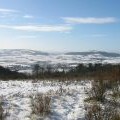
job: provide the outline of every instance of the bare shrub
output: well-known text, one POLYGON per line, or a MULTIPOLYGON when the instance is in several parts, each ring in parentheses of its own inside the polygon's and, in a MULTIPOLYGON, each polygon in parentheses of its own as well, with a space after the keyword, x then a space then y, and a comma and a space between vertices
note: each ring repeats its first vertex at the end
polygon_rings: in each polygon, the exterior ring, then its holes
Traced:
POLYGON ((85 102, 87 102, 87 106, 86 104, 85 109, 86 111, 85 120, 120 120, 120 116, 119 101, 120 96, 119 85, 116 81, 116 84, 115 81, 113 86, 111 86, 112 93, 112 97, 108 97, 107 95, 108 89, 107 90, 105 82, 107 81, 94 81, 92 84, 92 86, 90 92, 88 94, 88 98, 85 99, 85 102))
POLYGON ((93 105, 89 107, 88 106, 85 108, 86 112, 85 120, 101 120, 101 114, 100 110, 101 112, 101 107, 96 104, 94 105, 93 105))
POLYGON ((89 90, 88 94, 90 100, 94 100, 103 102, 105 100, 105 96, 106 88, 103 80, 99 80, 97 81, 93 81, 92 83, 92 87, 90 91, 89 90))
POLYGON ((51 97, 46 94, 38 93, 31 96, 31 98, 32 113, 33 114, 40 116, 48 115, 50 113, 51 101, 51 97))
POLYGON ((2 102, 0 100, 0 120, 4 120, 4 111, 2 106, 2 102))
POLYGON ((120 116, 116 108, 114 107, 110 107, 112 106, 107 105, 104 107, 102 107, 98 104, 94 104, 89 107, 86 107, 85 109, 86 111, 85 120, 120 120, 120 116))
POLYGON ((3 106, 4 102, 2 97, 0 97, 0 120, 5 120, 6 116, 7 118, 8 111, 4 110, 3 106))
POLYGON ((117 98, 115 99, 120 98, 120 86, 119 81, 116 81, 116 83, 112 88, 112 97, 117 98))

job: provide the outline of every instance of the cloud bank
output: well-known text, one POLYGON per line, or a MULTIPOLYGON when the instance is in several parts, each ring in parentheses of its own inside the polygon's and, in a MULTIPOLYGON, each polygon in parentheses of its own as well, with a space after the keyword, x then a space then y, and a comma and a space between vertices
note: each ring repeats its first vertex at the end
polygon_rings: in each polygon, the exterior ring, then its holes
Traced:
POLYGON ((10 9, 4 9, 0 8, 0 13, 13 13, 18 12, 18 11, 10 9))
POLYGON ((0 28, 5 29, 19 30, 23 31, 36 32, 66 32, 72 30, 72 27, 67 25, 0 25, 0 28))
POLYGON ((16 17, 16 15, 19 11, 11 9, 4 9, 0 8, 0 18, 10 18, 8 17, 12 18, 11 17, 13 18, 15 15, 16 17))
POLYGON ((66 23, 79 24, 104 24, 113 23, 117 22, 117 19, 113 17, 108 17, 100 18, 90 17, 84 18, 78 17, 74 18, 76 17, 64 17, 62 18, 66 23))

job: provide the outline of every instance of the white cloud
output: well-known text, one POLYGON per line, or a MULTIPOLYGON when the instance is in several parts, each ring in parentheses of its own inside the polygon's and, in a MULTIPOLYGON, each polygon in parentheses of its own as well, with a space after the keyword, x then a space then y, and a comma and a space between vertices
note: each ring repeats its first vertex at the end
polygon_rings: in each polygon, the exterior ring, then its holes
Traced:
POLYGON ((23 31, 27 31, 32 32, 30 31, 35 32, 66 32, 72 30, 72 27, 67 25, 0 25, 0 28, 8 29, 19 30, 23 31))
POLYGON ((34 18, 34 16, 30 15, 24 15, 23 18, 27 18, 30 19, 34 18))
POLYGON ((19 12, 16 10, 8 9, 4 9, 0 8, 0 16, 1 18, 5 18, 12 17, 12 18, 16 16, 16 12, 17 13, 19 12))
POLYGON ((6 18, 10 17, 14 18, 15 17, 19 17, 29 19, 31 19, 35 17, 31 15, 26 14, 24 15, 23 16, 22 12, 16 10, 10 9, 6 9, 0 8, 0 17, 2 18, 6 18))
POLYGON ((113 23, 117 21, 117 19, 113 17, 105 17, 101 18, 89 17, 85 18, 77 17, 63 17, 62 19, 67 23, 80 24, 102 24, 113 23))
POLYGON ((18 11, 10 9, 4 9, 0 8, 0 13, 13 13, 18 12, 18 11))

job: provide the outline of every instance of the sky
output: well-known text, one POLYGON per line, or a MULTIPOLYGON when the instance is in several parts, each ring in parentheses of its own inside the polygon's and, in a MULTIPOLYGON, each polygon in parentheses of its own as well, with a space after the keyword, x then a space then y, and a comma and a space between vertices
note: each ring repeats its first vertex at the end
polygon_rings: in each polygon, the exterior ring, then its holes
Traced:
POLYGON ((92 50, 115 51, 120 51, 120 0, 0 0, 0 49, 29 49, 45 51, 86 51, 92 50))

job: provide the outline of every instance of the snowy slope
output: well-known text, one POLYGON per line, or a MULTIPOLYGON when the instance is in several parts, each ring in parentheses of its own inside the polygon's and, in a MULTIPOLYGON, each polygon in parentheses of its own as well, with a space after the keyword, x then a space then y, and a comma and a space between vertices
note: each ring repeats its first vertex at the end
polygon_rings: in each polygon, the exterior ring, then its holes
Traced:
MULTIPOLYGON (((6 120, 31 120, 31 106, 30 95, 32 95, 38 92, 46 94, 44 93, 50 92, 51 94, 52 101, 51 104, 51 111, 50 115, 47 116, 43 119, 46 120, 82 120, 84 117, 85 112, 84 107, 84 100, 86 97, 85 89, 89 88, 90 84, 89 80, 85 82, 85 81, 78 82, 76 81, 68 83, 65 84, 65 83, 53 81, 52 82, 48 81, 43 81, 35 83, 33 83, 30 81, 0 81, 0 90, 1 88, 0 96, 2 96, 2 105, 4 109, 4 110, 8 112, 6 120), (59 89, 61 89, 61 88, 66 91, 64 92, 59 93, 59 89)), ((39 117, 40 116, 36 116, 36 117, 34 120, 37 120, 37 117, 39 117)))
POLYGON ((77 52, 61 53, 55 53, 57 54, 43 52, 39 51, 32 50, 18 49, 8 50, 10 49, 3 49, 5 50, 0 50, 0 65, 5 66, 15 66, 15 65, 20 67, 21 66, 20 70, 28 69, 26 70, 30 69, 31 65, 38 63, 42 65, 51 64, 63 64, 72 65, 70 66, 75 65, 79 63, 95 63, 99 62, 106 63, 120 63, 120 54, 116 53, 111 53, 100 51, 81 52, 77 52))

